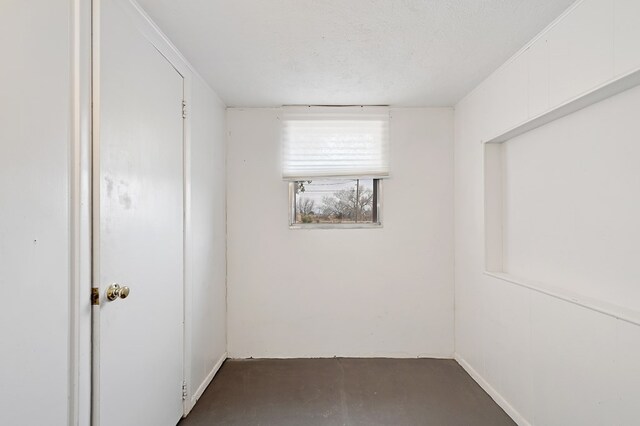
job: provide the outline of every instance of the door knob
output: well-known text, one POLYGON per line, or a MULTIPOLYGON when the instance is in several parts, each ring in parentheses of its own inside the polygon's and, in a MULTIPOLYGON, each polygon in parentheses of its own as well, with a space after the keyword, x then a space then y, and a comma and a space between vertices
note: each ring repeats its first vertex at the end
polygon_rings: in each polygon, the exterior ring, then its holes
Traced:
POLYGON ((106 294, 107 300, 114 301, 118 298, 124 299, 130 294, 130 289, 126 286, 122 286, 114 283, 109 286, 107 290, 106 294))

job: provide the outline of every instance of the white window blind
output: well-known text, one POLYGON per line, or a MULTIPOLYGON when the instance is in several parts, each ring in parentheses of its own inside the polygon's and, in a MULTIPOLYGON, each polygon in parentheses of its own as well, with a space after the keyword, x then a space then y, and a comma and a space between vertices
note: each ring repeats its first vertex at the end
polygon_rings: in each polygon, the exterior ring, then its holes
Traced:
POLYGON ((333 177, 364 177, 383 178, 389 175, 388 145, 389 121, 389 107, 283 107, 281 116, 282 124, 283 178, 287 180, 304 180, 308 178, 333 177))

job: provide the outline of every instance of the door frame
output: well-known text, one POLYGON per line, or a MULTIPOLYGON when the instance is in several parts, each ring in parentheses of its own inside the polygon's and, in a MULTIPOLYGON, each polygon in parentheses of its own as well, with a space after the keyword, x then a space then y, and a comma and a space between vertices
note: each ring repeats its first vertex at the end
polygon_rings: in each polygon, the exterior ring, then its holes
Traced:
MULTIPOLYGON (((95 281, 98 256, 94 256, 97 238, 93 214, 99 206, 93 196, 98 193, 99 182, 96 178, 99 158, 97 147, 99 143, 99 115, 100 111, 99 74, 100 45, 99 16, 101 0, 69 0, 72 4, 70 45, 73 95, 72 108, 72 130, 69 153, 71 168, 69 187, 71 196, 70 207, 71 279, 69 290, 71 305, 70 313, 69 402, 69 426, 97 425, 98 404, 97 389, 92 385, 100 364, 92 350, 97 339, 92 326, 101 305, 92 305, 92 287, 100 287, 95 281)), ((193 409, 191 376, 192 318, 192 280, 190 267, 192 234, 191 215, 191 118, 188 112, 192 101, 192 82, 197 74, 188 62, 139 5, 133 0, 104 0, 117 2, 122 5, 132 23, 140 32, 177 71, 183 78, 183 96, 187 112, 183 125, 183 282, 184 289, 183 324, 183 381, 186 391, 183 401, 183 417, 193 409)))
POLYGON ((92 141, 91 46, 92 21, 91 16, 91 0, 68 0, 71 4, 70 31, 71 109, 71 126, 69 154, 70 173, 69 185, 70 203, 69 207, 70 227, 69 241, 70 245, 70 272, 69 295, 70 301, 69 324, 69 371, 68 424, 73 426, 90 425, 91 386, 91 236, 91 153, 92 141))

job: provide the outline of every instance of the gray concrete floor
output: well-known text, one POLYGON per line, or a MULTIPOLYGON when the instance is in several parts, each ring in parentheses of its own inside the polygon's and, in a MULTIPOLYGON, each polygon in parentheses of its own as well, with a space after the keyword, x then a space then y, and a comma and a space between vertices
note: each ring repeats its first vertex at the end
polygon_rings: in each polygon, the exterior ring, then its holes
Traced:
POLYGON ((399 426, 410 425, 489 425, 494 426, 515 424, 506 414, 454 360, 418 359, 363 359, 336 358, 332 359, 248 360, 228 360, 224 364, 189 416, 180 422, 179 426, 198 426, 229 425, 257 426, 356 425, 368 426, 381 425, 399 426))

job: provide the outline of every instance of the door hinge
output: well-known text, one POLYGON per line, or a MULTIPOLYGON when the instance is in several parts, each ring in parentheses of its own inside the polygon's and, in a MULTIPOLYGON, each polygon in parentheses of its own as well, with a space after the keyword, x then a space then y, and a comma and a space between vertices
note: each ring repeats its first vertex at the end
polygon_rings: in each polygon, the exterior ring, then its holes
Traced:
POLYGON ((186 400, 187 396, 187 386, 186 381, 183 381, 182 386, 182 400, 186 400))
POLYGON ((99 305, 99 288, 95 287, 92 287, 91 296, 91 304, 94 305, 99 305))
POLYGON ((187 116, 186 106, 186 102, 184 101, 182 101, 182 117, 184 120, 187 116))

